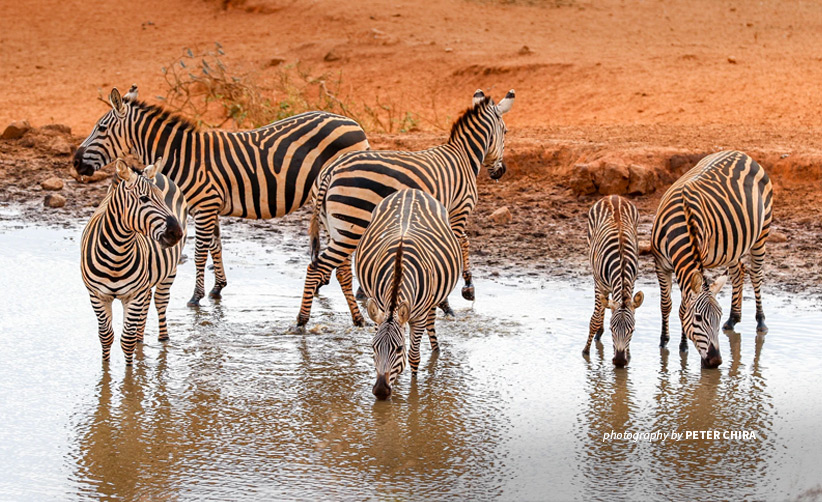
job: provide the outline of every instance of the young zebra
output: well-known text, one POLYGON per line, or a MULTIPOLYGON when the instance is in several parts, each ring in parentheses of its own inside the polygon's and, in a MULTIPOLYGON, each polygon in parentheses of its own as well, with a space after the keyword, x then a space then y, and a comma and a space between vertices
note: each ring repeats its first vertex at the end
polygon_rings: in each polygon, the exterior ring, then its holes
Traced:
POLYGON ((661 291, 662 326, 661 347, 668 342, 668 319, 671 309, 671 273, 675 273, 682 295, 679 313, 683 328, 680 351, 687 351, 687 339, 691 339, 699 351, 704 367, 715 368, 722 363, 718 337, 721 309, 715 297, 726 281, 724 276, 709 286, 704 279, 704 269, 728 266, 733 286, 733 296, 730 316, 723 329, 732 329, 740 319, 744 270, 741 260, 747 253, 751 255, 751 277, 755 292, 757 332, 767 332, 760 294, 765 248, 772 218, 772 187, 768 175, 752 158, 738 151, 724 151, 707 156, 669 188, 663 196, 653 224, 651 248, 661 291))
POLYGON ((201 131, 194 124, 163 109, 137 100, 137 86, 133 86, 123 98, 116 88, 111 91, 110 100, 112 109, 99 120, 92 132, 76 151, 73 161, 78 174, 89 175, 118 157, 134 151, 146 165, 159 156, 166 159, 165 173, 184 193, 196 226, 195 264, 197 272, 195 290, 188 306, 197 306, 204 295, 204 270, 209 251, 214 265, 215 284, 208 297, 219 298, 227 282, 224 270, 218 216, 235 216, 251 219, 266 219, 282 216, 301 207, 309 197, 318 174, 327 164, 344 152, 366 149, 368 145, 364 132, 354 120, 324 112, 309 112, 294 116, 254 130, 233 133, 222 131, 201 131))
POLYGON ((598 340, 603 332, 603 322, 606 305, 612 310, 610 325, 613 339, 614 365, 624 367, 630 359, 630 342, 635 326, 634 312, 643 303, 644 295, 640 290, 634 296, 633 291, 638 269, 637 227, 639 215, 634 204, 616 195, 599 199, 589 211, 587 239, 589 247, 589 256, 595 283, 595 309, 590 321, 589 335, 582 354, 588 355, 593 337, 598 340))
POLYGON ((506 170, 503 157, 506 128, 502 115, 511 110, 515 95, 512 89, 498 105, 478 89, 473 96, 473 107, 464 112, 453 125, 448 142, 440 146, 417 152, 393 151, 366 151, 347 154, 333 163, 321 177, 310 227, 312 261, 308 267, 297 325, 304 325, 309 319, 313 297, 318 287, 328 282, 331 272, 335 269, 356 326, 364 324, 351 288, 350 258, 364 230, 368 225, 374 208, 384 197, 404 188, 420 189, 432 195, 448 209, 451 227, 461 243, 464 282, 463 297, 473 301, 474 291, 468 257, 469 243, 464 229, 477 201, 476 180, 481 167, 486 166, 492 179, 499 179, 506 170), (326 250, 319 254, 319 224, 321 220, 332 240, 326 250))
POLYGON ((123 305, 125 317, 121 343, 127 365, 131 365, 136 343, 142 340, 153 288, 155 304, 159 318, 159 341, 167 340, 166 310, 169 298, 169 291, 176 274, 176 268, 185 242, 187 205, 181 192, 172 181, 157 172, 162 170, 161 160, 145 169, 141 175, 134 172, 122 160, 116 159, 116 174, 108 193, 90 219, 83 232, 81 247, 81 270, 98 322, 99 336, 102 347, 104 361, 108 361, 114 336, 111 317, 113 299, 119 299, 123 305))
POLYGON ((461 270, 460 245, 449 224, 449 216, 444 206, 433 197, 420 190, 406 189, 390 195, 377 205, 370 224, 365 231, 356 249, 356 275, 367 297, 367 310, 372 320, 378 324, 377 332, 372 341, 377 379, 372 391, 378 399, 387 399, 396 378, 404 370, 406 354, 404 325, 408 322, 411 332, 411 345, 408 357, 413 374, 417 372, 420 360, 420 343, 423 332, 427 330, 432 351, 439 350, 435 330, 436 305, 445 300, 456 284, 461 270))

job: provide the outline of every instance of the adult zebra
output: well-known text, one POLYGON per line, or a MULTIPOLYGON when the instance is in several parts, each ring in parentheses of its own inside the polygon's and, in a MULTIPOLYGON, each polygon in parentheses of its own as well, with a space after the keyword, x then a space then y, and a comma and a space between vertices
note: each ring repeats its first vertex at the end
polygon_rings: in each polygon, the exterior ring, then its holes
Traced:
POLYGON ((187 205, 182 193, 173 182, 157 171, 162 170, 161 161, 147 167, 142 174, 135 173, 122 160, 116 159, 116 176, 107 194, 84 228, 81 244, 81 273, 98 320, 98 329, 104 361, 109 360, 114 335, 111 320, 113 300, 118 299, 122 302, 125 314, 121 345, 127 364, 131 366, 136 343, 142 340, 153 287, 155 304, 159 319, 159 341, 168 340, 166 316, 170 288, 176 275, 176 268, 185 242, 187 205))
POLYGON ((757 331, 763 333, 767 331, 761 298, 762 269, 772 216, 772 186, 766 172, 750 157, 738 151, 722 151, 706 157, 671 186, 663 196, 653 224, 651 248, 661 292, 662 327, 661 347, 668 342, 668 319, 671 309, 671 274, 675 273, 682 295, 679 313, 683 328, 680 351, 687 351, 687 339, 691 339, 699 351, 704 367, 715 368, 722 363, 718 337, 721 309, 715 297, 726 281, 725 275, 709 286, 703 277, 705 269, 727 266, 733 283, 732 311, 723 329, 732 329, 741 319, 741 309, 744 268, 740 260, 749 252, 751 257, 751 279, 755 290, 757 331))
POLYGON ((589 334, 583 355, 589 354, 591 342, 594 337, 598 340, 602 334, 605 309, 606 305, 612 310, 610 325, 612 334, 614 355, 613 364, 619 367, 625 366, 630 358, 630 342, 635 326, 635 311, 642 303, 645 295, 639 290, 634 296, 633 291, 638 269, 637 227, 639 216, 638 210, 634 204, 616 195, 601 198, 589 211, 587 238, 589 249, 589 259, 593 273, 595 285, 595 309, 590 321, 589 334))
POLYGON ((138 100, 138 88, 134 84, 123 98, 115 87, 111 92, 110 99, 112 109, 102 117, 74 154, 74 165, 79 175, 89 175, 119 157, 134 151, 146 165, 159 156, 167 160, 164 173, 176 183, 184 193, 196 226, 195 262, 197 271, 195 290, 188 306, 197 306, 204 295, 204 270, 209 251, 214 265, 215 285, 208 296, 218 299, 227 283, 224 269, 218 216, 235 216, 251 219, 266 219, 282 216, 301 207, 310 196, 314 182, 322 169, 342 153, 368 148, 368 143, 362 128, 353 120, 326 112, 306 112, 254 130, 233 133, 224 131, 201 131, 196 125, 161 108, 138 100))
POLYGON ((467 221, 477 202, 477 177, 481 167, 486 166, 492 179, 498 179, 507 171, 503 158, 506 127, 502 117, 513 105, 515 95, 512 89, 498 105, 478 89, 473 96, 473 106, 462 114, 454 123, 447 143, 427 150, 414 152, 396 151, 366 151, 347 154, 330 165, 320 180, 310 227, 312 262, 308 265, 302 301, 297 323, 302 326, 308 321, 314 294, 319 286, 326 283, 335 267, 355 325, 362 325, 363 321, 351 288, 350 257, 369 222, 374 207, 388 195, 406 188, 420 189, 430 194, 446 207, 452 229, 460 241, 465 285, 462 290, 463 297, 473 301, 474 291, 468 258, 469 244, 465 229, 467 221), (331 242, 323 252, 319 254, 319 224, 321 219, 329 233, 331 242))
POLYGON ((432 351, 439 351, 435 329, 436 305, 445 300, 456 284, 461 270, 460 245, 449 224, 449 216, 444 206, 432 196, 420 190, 405 189, 386 197, 373 211, 373 216, 356 249, 356 275, 367 297, 367 312, 378 327, 372 342, 377 379, 372 391, 379 400, 389 398, 394 381, 404 368, 406 356, 404 327, 407 322, 411 331, 411 340, 408 358, 413 374, 417 372, 420 360, 420 343, 423 332, 427 330, 432 351))

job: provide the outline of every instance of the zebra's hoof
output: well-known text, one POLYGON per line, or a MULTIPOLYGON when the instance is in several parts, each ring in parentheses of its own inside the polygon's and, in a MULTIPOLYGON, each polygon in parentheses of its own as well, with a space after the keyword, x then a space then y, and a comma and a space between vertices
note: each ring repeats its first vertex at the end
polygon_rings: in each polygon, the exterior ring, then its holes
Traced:
POLYGON ((191 308, 197 308, 201 307, 199 302, 202 297, 202 296, 196 294, 187 302, 187 306, 191 308))
POLYGON ((222 298, 221 291, 221 289, 217 289, 215 288, 209 292, 209 298, 213 300, 218 300, 222 298))
POLYGON ((768 328, 765 323, 764 319, 757 322, 757 334, 761 334, 760 335, 769 333, 768 332, 768 328))
POLYGON ((443 313, 446 317, 455 317, 455 314, 453 310, 447 302, 442 302, 439 306, 443 313))
POLYGON ((306 325, 309 319, 308 316, 306 316, 298 315, 297 322, 297 327, 302 327, 306 325))
POLYGON ((728 320, 723 324, 722 329, 725 331, 733 331, 735 326, 741 319, 742 318, 732 316, 728 318, 728 320))
POLYGON ((158 337, 158 342, 165 342, 169 341, 169 337, 167 336, 163 336, 165 337, 158 337))
POLYGON ((679 345, 679 349, 680 353, 687 353, 688 351, 688 347, 687 343, 682 343, 679 345))
POLYGON ((668 342, 669 342, 669 336, 665 335, 662 335, 660 339, 660 343, 659 347, 661 348, 665 348, 666 347, 668 342))
POLYGON ((594 339, 595 341, 599 341, 604 332, 604 328, 600 328, 595 334, 594 339))
POLYGON ((475 299, 475 294, 474 286, 464 286, 462 289, 462 295, 464 299, 470 301, 474 301, 475 299))
POLYGON ((361 327, 365 326, 365 322, 363 317, 362 316, 358 316, 358 317, 353 318, 353 324, 357 327, 361 327))

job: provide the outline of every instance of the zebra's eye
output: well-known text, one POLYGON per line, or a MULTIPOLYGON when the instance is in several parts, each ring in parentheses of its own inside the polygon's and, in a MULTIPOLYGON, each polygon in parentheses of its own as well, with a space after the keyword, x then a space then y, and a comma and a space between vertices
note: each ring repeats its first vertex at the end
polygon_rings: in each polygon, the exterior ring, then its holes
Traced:
POLYGON ((147 196, 141 196, 140 199, 140 201, 144 203, 148 203, 150 200, 151 199, 147 196))
POLYGON ((399 355, 400 354, 401 354, 403 349, 402 346, 396 348, 395 353, 399 355))
POLYGON ((98 131, 102 133, 105 133, 107 129, 107 126, 104 124, 99 124, 98 127, 98 131))

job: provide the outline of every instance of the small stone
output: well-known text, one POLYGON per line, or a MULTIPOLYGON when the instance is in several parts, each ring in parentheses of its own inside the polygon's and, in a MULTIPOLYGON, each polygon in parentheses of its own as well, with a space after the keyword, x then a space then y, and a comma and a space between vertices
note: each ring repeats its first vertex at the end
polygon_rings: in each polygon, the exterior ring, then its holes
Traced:
POLYGON ((41 189, 49 191, 58 191, 63 189, 64 185, 63 180, 57 177, 51 177, 41 182, 41 189))
POLYGON ((65 206, 66 202, 66 198, 64 196, 54 193, 56 194, 49 194, 45 196, 44 203, 45 207, 55 208, 59 208, 65 206))
POLYGON ((269 60, 268 65, 270 67, 275 67, 280 65, 284 63, 285 59, 281 57, 274 57, 269 60))
POLYGON ((768 243, 783 243, 788 241, 787 237, 784 233, 776 231, 771 231, 768 238, 768 243))
POLYGON ((449 47, 444 48, 445 52, 449 52, 447 53, 453 52, 453 48, 449 47))
POLYGON ((733 64, 737 64, 737 59, 733 56, 729 56, 727 59, 728 63, 733 64))
POLYGON ((534 52, 526 45, 524 45, 519 49, 518 54, 521 55, 532 55, 534 52))
POLYGON ((72 154, 72 146, 66 138, 62 137, 55 137, 51 142, 49 149, 52 154, 59 156, 66 156, 72 154))
POLYGON ((497 224, 509 224, 512 220, 512 216, 506 205, 494 211, 488 218, 493 222, 497 224))
POLYGON ((31 126, 28 121, 24 120, 12 122, 4 131, 0 138, 9 140, 14 139, 18 139, 22 137, 27 131, 31 129, 31 126))
POLYGON ((329 62, 337 61, 341 59, 341 56, 337 53, 335 49, 331 49, 324 57, 324 61, 329 62))

